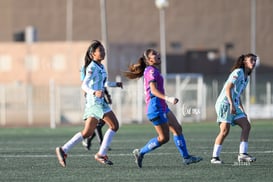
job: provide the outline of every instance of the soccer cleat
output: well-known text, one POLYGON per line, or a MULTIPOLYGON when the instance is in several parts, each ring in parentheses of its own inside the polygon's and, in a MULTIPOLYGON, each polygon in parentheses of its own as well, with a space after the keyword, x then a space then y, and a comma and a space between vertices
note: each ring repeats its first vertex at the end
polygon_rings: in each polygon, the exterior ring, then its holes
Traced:
POLYGON ((86 138, 88 139, 84 139, 82 142, 82 144, 85 148, 86 147, 87 150, 90 150, 91 146, 91 140, 93 139, 90 138, 86 138))
POLYGON ((82 145, 85 147, 87 147, 87 140, 85 138, 82 142, 82 145))
POLYGON ((62 167, 66 167, 66 162, 67 154, 65 154, 65 153, 62 149, 61 147, 57 147, 56 150, 56 154, 59 162, 62 167))
POLYGON ((103 164, 112 165, 113 165, 113 162, 109 160, 107 155, 103 156, 102 156, 97 153, 98 154, 94 154, 96 155, 94 156, 97 161, 103 164))
POLYGON ((135 158, 135 161, 139 168, 142 168, 142 161, 144 157, 142 156, 144 155, 140 155, 140 153, 139 149, 134 149, 133 153, 135 158))
POLYGON ((183 160, 184 164, 188 165, 193 163, 197 163, 201 161, 202 160, 204 160, 200 157, 196 156, 197 157, 193 156, 189 156, 189 157, 185 159, 185 157, 183 160))
POLYGON ((223 160, 222 162, 219 157, 212 157, 211 160, 211 164, 223 164, 223 160))
POLYGON ((238 157, 238 162, 252 162, 256 161, 256 158, 251 156, 252 155, 250 155, 246 153, 242 153, 244 154, 239 154, 238 157))

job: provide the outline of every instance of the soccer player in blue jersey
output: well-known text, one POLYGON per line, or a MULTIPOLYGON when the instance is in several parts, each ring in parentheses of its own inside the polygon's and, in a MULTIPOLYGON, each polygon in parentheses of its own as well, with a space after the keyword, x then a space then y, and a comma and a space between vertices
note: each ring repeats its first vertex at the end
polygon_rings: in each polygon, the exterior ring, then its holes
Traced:
MULTIPOLYGON (((56 148, 56 154, 58 159, 61 166, 66 167, 66 160, 68 151, 76 144, 91 136, 97 126, 99 120, 102 119, 109 127, 104 136, 104 138, 99 150, 94 156, 97 161, 103 164, 113 165, 113 162, 109 160, 106 154, 114 136, 119 128, 119 124, 117 119, 114 113, 106 102, 104 98, 104 90, 107 79, 107 74, 102 62, 105 56, 105 50, 102 44, 98 41, 92 41, 91 45, 88 47, 85 58, 85 62, 84 66, 86 75, 82 83, 82 88, 86 93, 86 103, 83 118, 85 120, 85 124, 84 129, 80 132, 76 133, 71 139, 62 146, 56 148)), ((113 82, 109 85, 121 86, 121 84, 113 83, 113 82)))
POLYGON ((238 160, 240 162, 252 162, 256 160, 256 158, 249 155, 248 152, 248 139, 251 127, 250 123, 244 110, 240 97, 242 93, 245 89, 249 81, 249 77, 252 71, 255 67, 257 56, 250 53, 245 55, 241 55, 236 61, 231 70, 231 72, 226 82, 225 83, 221 92, 217 99, 215 107, 217 115, 217 122, 219 123, 220 131, 218 135, 215 140, 211 162, 213 164, 222 164, 223 162, 219 157, 222 149, 222 145, 225 139, 228 134, 230 129, 230 125, 236 125, 240 126, 242 130, 241 133, 238 160))
POLYGON ((178 99, 174 97, 169 97, 165 95, 164 86, 164 81, 162 77, 158 68, 161 63, 160 54, 159 56, 158 52, 152 49, 147 49, 144 53, 144 55, 139 59, 137 64, 133 64, 129 67, 129 71, 124 73, 125 76, 130 79, 140 78, 140 77, 144 76, 144 87, 146 107, 146 114, 148 118, 153 124, 158 136, 153 138, 145 145, 140 149, 136 149, 133 151, 136 161, 138 167, 142 169, 142 162, 144 155, 150 152, 164 144, 169 141, 169 132, 171 131, 173 134, 173 139, 175 144, 183 159, 184 164, 189 164, 198 162, 203 159, 200 157, 191 156, 188 152, 185 139, 182 133, 182 128, 173 113, 168 107, 166 103, 175 104, 178 102, 178 99))

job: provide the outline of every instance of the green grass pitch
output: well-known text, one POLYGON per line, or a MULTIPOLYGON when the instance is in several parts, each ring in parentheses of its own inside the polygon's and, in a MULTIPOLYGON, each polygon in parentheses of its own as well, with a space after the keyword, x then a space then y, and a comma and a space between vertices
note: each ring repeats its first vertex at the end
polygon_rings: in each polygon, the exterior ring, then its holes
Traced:
POLYGON ((187 123, 183 123, 183 132, 186 138, 189 152, 193 155, 197 155, 203 157, 203 161, 199 163, 190 165, 183 165, 182 160, 173 142, 172 137, 168 143, 145 156, 142 169, 137 168, 132 153, 133 149, 142 147, 150 138, 155 136, 156 134, 151 124, 138 124, 122 125, 114 138, 111 146, 112 150, 108 152, 109 158, 114 162, 114 166, 104 166, 95 161, 93 156, 98 150, 99 145, 96 139, 93 140, 93 144, 89 152, 80 144, 76 145, 68 154, 67 164, 67 168, 62 168, 59 164, 55 155, 55 147, 62 145, 78 131, 82 130, 82 126, 60 126, 56 129, 42 128, 0 128, 0 182, 13 181, 42 181, 51 182, 62 181, 66 182, 71 181, 131 181, 166 181, 170 182, 177 181, 200 181, 204 182, 209 181, 241 181, 254 182, 272 181, 273 177, 272 171, 273 167, 273 121, 252 121, 252 127, 249 143, 249 153, 257 158, 257 162, 238 164, 237 157, 239 145, 240 129, 238 126, 232 127, 229 135, 225 141, 221 155, 221 159, 226 163, 223 165, 214 165, 210 164, 210 158, 214 141, 219 129, 215 122, 187 123))

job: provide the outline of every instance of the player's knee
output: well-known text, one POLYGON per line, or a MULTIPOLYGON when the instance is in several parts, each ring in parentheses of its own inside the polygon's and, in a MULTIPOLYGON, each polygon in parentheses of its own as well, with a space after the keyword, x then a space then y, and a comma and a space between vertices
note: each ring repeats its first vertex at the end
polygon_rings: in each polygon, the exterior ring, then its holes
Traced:
POLYGON ((115 124, 111 126, 111 130, 115 131, 116 132, 117 132, 119 128, 119 124, 117 124, 119 123, 115 124))
POLYGON ((221 130, 220 133, 221 136, 225 138, 229 133, 229 130, 225 129, 226 130, 221 130))
POLYGON ((82 131, 81 133, 83 138, 85 139, 91 136, 92 134, 93 133, 89 131, 85 132, 87 131, 82 131))
POLYGON ((251 125, 249 123, 247 124, 244 126, 243 126, 242 130, 247 131, 245 132, 250 132, 251 128, 251 125))
POLYGON ((158 139, 160 144, 164 144, 168 142, 169 140, 169 136, 165 136, 161 137, 158 139))

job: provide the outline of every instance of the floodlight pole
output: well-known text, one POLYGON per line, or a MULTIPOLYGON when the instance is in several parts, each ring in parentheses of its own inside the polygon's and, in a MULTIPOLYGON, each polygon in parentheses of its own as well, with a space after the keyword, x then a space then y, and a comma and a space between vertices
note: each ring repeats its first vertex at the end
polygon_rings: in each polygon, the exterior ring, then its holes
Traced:
POLYGON ((165 21, 165 8, 168 7, 168 0, 155 0, 155 3, 158 9, 159 9, 160 21, 160 44, 161 62, 161 72, 164 77, 167 75, 167 71, 166 56, 166 38, 165 21))
POLYGON ((67 4, 66 9, 66 41, 68 42, 72 41, 73 31, 73 0, 67 0, 66 3, 67 4))
POLYGON ((104 45, 105 49, 105 56, 104 63, 106 71, 108 72, 108 57, 109 53, 108 44, 108 40, 107 23, 106 6, 106 0, 100 0, 101 16, 101 31, 102 41, 104 45))
POLYGON ((165 26, 165 10, 166 9, 162 8, 158 11, 160 11, 160 49, 162 62, 161 65, 161 71, 164 77, 165 75, 166 77, 167 72, 166 57, 166 43, 165 26))
MULTIPOLYGON (((254 54, 256 54, 256 0, 251 0, 251 52, 254 54)), ((256 101, 256 68, 252 71, 251 78, 251 103, 255 103, 256 101)))

